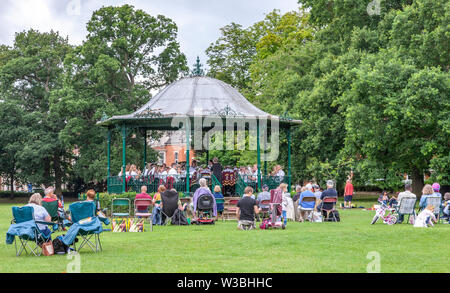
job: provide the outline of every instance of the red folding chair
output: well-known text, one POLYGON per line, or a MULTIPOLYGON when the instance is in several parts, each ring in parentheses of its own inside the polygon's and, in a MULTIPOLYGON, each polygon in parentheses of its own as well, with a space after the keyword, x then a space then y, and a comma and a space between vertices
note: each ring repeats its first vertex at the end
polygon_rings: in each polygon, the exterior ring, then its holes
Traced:
POLYGON ((330 213, 333 212, 332 214, 335 221, 337 220, 335 213, 336 209, 335 209, 337 201, 337 198, 335 197, 325 197, 323 200, 323 202, 321 208, 321 213, 323 216, 323 212, 326 212, 326 218, 324 218, 324 221, 328 221, 330 220, 329 217, 330 213), (332 208, 330 209, 325 209, 324 207, 325 203, 332 204, 332 208))
POLYGON ((262 205, 266 206, 266 208, 262 208, 260 209, 260 213, 263 219, 267 218, 269 217, 270 205, 270 200, 263 200, 259 203, 260 207, 262 205))
POLYGON ((237 210, 237 205, 239 201, 240 200, 233 199, 228 202, 228 206, 226 207, 227 215, 227 220, 229 219, 230 213, 234 213, 235 214, 237 210))
POLYGON ((152 213, 148 211, 151 205, 152 206, 153 205, 152 200, 153 199, 135 199, 134 204, 134 216, 137 217, 145 218, 149 219, 149 220, 151 227, 151 231, 153 231, 152 222, 152 218, 151 220, 152 214, 152 213), (145 210, 146 210, 149 212, 138 212, 145 210))

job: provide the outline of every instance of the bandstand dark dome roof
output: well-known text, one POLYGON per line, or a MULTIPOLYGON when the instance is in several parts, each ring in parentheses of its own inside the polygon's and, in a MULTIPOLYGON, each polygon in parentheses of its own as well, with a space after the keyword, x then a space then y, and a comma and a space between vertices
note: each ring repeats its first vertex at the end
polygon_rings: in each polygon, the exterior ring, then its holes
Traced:
MULTIPOLYGON (((162 90, 147 103, 132 114, 112 117, 104 120, 97 124, 107 127, 114 125, 126 123, 127 124, 131 123, 140 125, 152 122, 156 129, 163 129, 166 124, 173 118, 177 117, 181 118, 208 117, 219 117, 223 118, 228 117, 247 119, 257 119, 280 120, 280 124, 294 125, 302 123, 298 120, 291 120, 287 121, 282 119, 278 116, 267 113, 258 108, 252 104, 236 89, 224 82, 210 77, 200 76, 196 76, 181 79, 169 85, 162 90)), ((150 124, 148 128, 152 128, 150 124)))

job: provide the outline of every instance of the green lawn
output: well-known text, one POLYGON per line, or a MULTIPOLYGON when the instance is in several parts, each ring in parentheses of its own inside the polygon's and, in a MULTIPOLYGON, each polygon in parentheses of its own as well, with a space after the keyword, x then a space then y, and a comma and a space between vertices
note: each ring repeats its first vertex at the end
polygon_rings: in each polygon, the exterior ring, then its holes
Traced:
MULTIPOLYGON (((117 233, 105 232, 101 234, 103 252, 95 254, 85 248, 81 252, 81 273, 121 272, 203 273, 214 272, 232 273, 245 272, 263 273, 282 272, 300 273, 305 272, 345 272, 364 273, 371 259, 367 258, 368 253, 375 251, 380 254, 382 273, 398 272, 450 272, 448 264, 448 251, 450 240, 450 225, 439 224, 433 228, 424 229, 415 228, 408 224, 389 226, 380 223, 369 225, 375 212, 360 210, 340 210, 342 223, 295 223, 289 222, 286 230, 271 230, 237 231, 235 221, 224 222, 220 221, 214 226, 164 227, 155 227, 154 232, 136 233, 117 233)), ((9 272, 65 272, 71 260, 65 256, 37 257, 27 256, 15 257, 14 245, 5 245, 5 236, 11 220, 11 204, 0 204, 0 273, 9 272)), ((374 202, 360 202, 357 204, 369 207, 374 202)))

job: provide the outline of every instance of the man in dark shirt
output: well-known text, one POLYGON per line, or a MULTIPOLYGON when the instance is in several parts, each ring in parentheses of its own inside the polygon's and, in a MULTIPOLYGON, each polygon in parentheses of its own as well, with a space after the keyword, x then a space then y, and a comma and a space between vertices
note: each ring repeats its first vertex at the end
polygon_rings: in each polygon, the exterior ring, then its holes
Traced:
POLYGON ((255 229, 255 215, 259 213, 259 210, 257 201, 251 197, 253 193, 253 188, 248 186, 244 191, 244 197, 238 202, 237 206, 236 215, 238 219, 238 229, 244 230, 245 226, 250 227, 250 229, 255 229))
POLYGON ((323 203, 324 198, 328 198, 332 197, 336 198, 338 197, 337 192, 334 188, 334 183, 332 180, 328 180, 327 183, 327 190, 324 191, 321 196, 319 202, 318 207, 317 207, 319 212, 320 211, 322 207, 322 204, 324 209, 330 209, 333 207, 333 203, 323 203))

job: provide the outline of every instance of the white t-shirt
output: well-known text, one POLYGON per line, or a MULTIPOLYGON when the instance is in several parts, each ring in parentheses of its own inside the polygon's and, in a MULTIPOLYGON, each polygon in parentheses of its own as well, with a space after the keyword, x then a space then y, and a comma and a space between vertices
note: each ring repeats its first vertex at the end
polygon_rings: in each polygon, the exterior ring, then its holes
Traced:
POLYGON ((168 173, 168 175, 178 175, 177 171, 173 168, 171 168, 168 173))
MULTIPOLYGON (((435 216, 431 210, 425 209, 417 216, 414 223, 414 227, 428 227, 427 220, 427 219, 431 219, 431 221, 436 220, 435 216)), ((432 222, 431 225, 432 226, 433 226, 432 222)))

